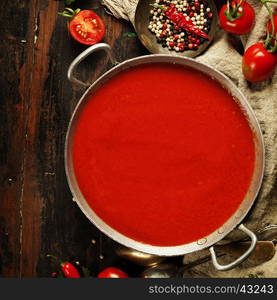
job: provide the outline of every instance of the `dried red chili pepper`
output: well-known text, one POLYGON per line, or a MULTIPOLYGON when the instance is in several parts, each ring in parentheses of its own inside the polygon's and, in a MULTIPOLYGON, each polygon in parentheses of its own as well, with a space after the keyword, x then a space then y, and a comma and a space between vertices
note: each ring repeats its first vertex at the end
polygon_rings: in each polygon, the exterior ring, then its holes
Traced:
POLYGON ((171 20, 174 24, 188 32, 196 35, 206 39, 210 39, 211 37, 201 30, 194 25, 193 22, 182 13, 179 12, 176 8, 174 4, 172 4, 168 7, 167 8, 163 6, 154 4, 153 6, 157 8, 159 8, 163 10, 166 17, 171 20))

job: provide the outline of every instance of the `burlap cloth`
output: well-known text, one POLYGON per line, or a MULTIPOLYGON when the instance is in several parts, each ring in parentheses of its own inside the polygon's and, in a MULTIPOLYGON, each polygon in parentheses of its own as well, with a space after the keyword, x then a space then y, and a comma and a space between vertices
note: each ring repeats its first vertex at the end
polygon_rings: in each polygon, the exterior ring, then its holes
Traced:
MULTIPOLYGON (((265 173, 261 190, 253 208, 243 223, 255 232, 269 224, 277 224, 277 184, 276 180, 277 164, 277 73, 269 80, 262 83, 250 84, 244 78, 241 71, 241 55, 236 49, 231 41, 230 35, 225 34, 219 27, 212 45, 203 54, 196 58, 196 60, 209 64, 225 74, 234 82, 247 98, 255 112, 261 126, 263 132, 266 150, 266 160, 265 173)), ((212 277, 242 277, 250 273, 260 273, 267 277, 277 277, 277 257, 275 256, 270 262, 254 268, 248 268, 243 265, 227 272, 217 272, 210 263, 206 263, 194 268, 191 272, 191 276, 212 277)), ((245 48, 265 37, 266 28, 265 24, 268 19, 268 14, 265 8, 261 6, 260 1, 254 0, 247 1, 255 8, 256 14, 256 22, 252 32, 248 35, 240 37, 245 48)), ((103 5, 117 18, 122 18, 128 20, 134 24, 134 19, 135 11, 138 0, 101 0, 103 5)), ((185 263, 204 255, 206 250, 191 254, 185 256, 185 263)), ((235 231, 227 237, 232 240, 241 238, 241 232, 235 231)))

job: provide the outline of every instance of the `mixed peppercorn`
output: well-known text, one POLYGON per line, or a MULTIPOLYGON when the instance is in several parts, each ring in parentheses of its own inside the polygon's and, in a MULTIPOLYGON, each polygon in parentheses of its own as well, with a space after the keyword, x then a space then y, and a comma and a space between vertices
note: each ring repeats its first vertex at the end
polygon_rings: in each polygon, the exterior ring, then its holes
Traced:
POLYGON ((167 47, 169 50, 173 50, 177 52, 182 52, 188 50, 197 50, 201 44, 202 44, 210 38, 208 34, 210 30, 213 16, 211 9, 205 0, 155 0, 155 3, 150 11, 150 22, 148 27, 151 32, 156 35, 157 40, 163 47, 167 47))

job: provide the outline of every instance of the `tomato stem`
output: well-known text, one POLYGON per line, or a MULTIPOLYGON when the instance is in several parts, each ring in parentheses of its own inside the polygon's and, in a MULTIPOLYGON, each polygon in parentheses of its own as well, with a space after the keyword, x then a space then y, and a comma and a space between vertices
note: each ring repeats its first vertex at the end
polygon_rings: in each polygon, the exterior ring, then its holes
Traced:
POLYGON ((276 32, 274 45, 269 51, 270 53, 274 53, 277 52, 277 34, 276 32))
MULTIPOLYGON (((242 4, 243 0, 241 0, 238 5, 237 4, 233 14, 236 15, 238 11, 242 4)), ((241 16, 243 14, 244 10, 243 6, 242 8, 243 10, 241 14, 238 15, 241 16)))
POLYGON ((227 4, 227 9, 225 13, 226 17, 227 17, 227 19, 230 14, 230 1, 228 0, 227 1, 226 6, 227 4))
POLYGON ((237 19, 243 16, 244 12, 244 6, 243 8, 242 3, 246 0, 240 0, 240 2, 239 3, 235 2, 234 1, 235 5, 233 6, 234 5, 230 5, 230 1, 228 0, 227 1, 227 11, 226 9, 225 14, 227 18, 230 22, 232 22, 237 19), (239 14, 238 12, 239 8, 242 8, 242 10, 239 14))
POLYGON ((264 45, 268 52, 273 53, 277 51, 277 33, 274 37, 275 29, 274 19, 273 10, 269 7, 268 3, 277 3, 277 1, 271 0, 261 0, 262 4, 264 5, 268 12, 270 18, 271 24, 271 31, 270 33, 268 28, 267 31, 267 36, 265 42, 264 40, 264 45), (272 47, 271 45, 273 40, 275 40, 274 42, 274 46, 272 47))
POLYGON ((68 7, 66 8, 65 8, 63 12, 58 12, 58 15, 60 15, 64 17, 67 17, 71 19, 81 11, 81 9, 77 8, 79 9, 74 10, 68 7))

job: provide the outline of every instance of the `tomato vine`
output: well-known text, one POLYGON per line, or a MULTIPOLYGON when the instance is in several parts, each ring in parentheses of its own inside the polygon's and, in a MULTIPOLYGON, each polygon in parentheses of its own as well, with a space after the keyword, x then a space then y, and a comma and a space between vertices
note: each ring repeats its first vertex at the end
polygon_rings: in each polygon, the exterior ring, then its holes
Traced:
POLYGON ((267 29, 267 36, 265 42, 264 40, 264 45, 268 52, 273 53, 275 53, 277 50, 277 34, 275 31, 275 26, 273 10, 269 7, 268 3, 273 3, 277 4, 277 1, 271 0, 261 0, 262 3, 267 10, 270 18, 271 26, 271 30, 267 29), (273 46, 272 44, 273 41, 273 46))

